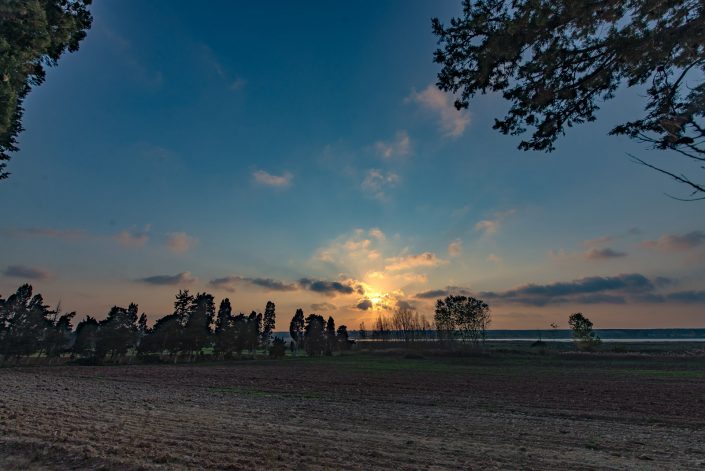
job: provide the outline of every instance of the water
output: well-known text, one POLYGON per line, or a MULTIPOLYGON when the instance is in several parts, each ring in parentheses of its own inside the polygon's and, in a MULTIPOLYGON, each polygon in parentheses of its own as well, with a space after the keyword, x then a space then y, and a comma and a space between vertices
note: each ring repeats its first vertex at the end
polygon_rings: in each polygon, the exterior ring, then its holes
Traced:
MULTIPOLYGON (((603 342, 624 342, 628 343, 647 342, 705 342, 705 328, 674 328, 672 329, 595 329, 595 333, 603 342)), ((567 342, 572 341, 572 332, 568 329, 546 329, 530 330, 526 329, 520 330, 499 329, 486 331, 486 340, 491 341, 535 341, 539 339, 554 342, 567 342)), ((416 341, 435 340, 435 331, 428 331, 417 336, 416 341)), ((403 335, 399 332, 391 331, 387 341, 403 341, 403 335)), ((361 340, 358 331, 349 331, 350 339, 361 340)), ((277 332, 274 334, 282 337, 287 341, 291 340, 288 332, 277 332)), ((367 331, 367 338, 362 341, 375 341, 379 339, 372 338, 372 331, 367 331)))

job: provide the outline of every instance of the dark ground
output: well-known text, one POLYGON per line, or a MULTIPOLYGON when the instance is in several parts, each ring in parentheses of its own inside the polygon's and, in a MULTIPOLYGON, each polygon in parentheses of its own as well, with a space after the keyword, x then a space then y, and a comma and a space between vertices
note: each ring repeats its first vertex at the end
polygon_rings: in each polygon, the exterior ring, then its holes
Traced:
POLYGON ((240 361, 225 364, 25 367, 0 368, 0 469, 56 470, 73 469, 504 469, 564 470, 583 469, 705 469, 705 355, 685 348, 669 355, 651 345, 647 353, 545 354, 494 352, 490 356, 405 358, 402 351, 359 353, 329 358, 240 361))

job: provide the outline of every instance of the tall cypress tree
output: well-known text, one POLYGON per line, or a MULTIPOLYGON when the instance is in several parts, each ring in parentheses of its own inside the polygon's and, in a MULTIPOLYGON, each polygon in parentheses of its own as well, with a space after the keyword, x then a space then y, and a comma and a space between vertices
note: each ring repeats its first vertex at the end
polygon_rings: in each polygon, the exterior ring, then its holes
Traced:
POLYGON ((296 311, 290 323, 289 331, 292 339, 293 345, 295 345, 297 351, 303 346, 304 340, 304 332, 305 318, 303 310, 299 308, 296 311))
POLYGON ((326 345, 325 354, 329 356, 333 354, 332 353, 336 348, 336 336, 335 323, 333 317, 329 315, 326 325, 326 345))
POLYGON ((266 305, 265 311, 263 316, 261 338, 261 342, 265 349, 269 345, 276 322, 275 304, 269 300, 266 305))

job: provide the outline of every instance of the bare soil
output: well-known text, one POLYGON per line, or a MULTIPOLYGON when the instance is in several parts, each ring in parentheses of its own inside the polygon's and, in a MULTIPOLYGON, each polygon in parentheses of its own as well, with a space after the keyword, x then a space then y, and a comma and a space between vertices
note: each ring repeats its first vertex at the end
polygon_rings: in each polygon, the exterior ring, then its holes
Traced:
POLYGON ((495 354, 490 357, 406 359, 399 355, 359 354, 329 358, 242 361, 229 363, 185 365, 66 366, 0 368, 0 470, 170 470, 193 469, 243 470, 260 469, 484 469, 531 470, 636 469, 640 470, 705 469, 705 361, 702 357, 664 358, 648 355, 529 355, 495 354))

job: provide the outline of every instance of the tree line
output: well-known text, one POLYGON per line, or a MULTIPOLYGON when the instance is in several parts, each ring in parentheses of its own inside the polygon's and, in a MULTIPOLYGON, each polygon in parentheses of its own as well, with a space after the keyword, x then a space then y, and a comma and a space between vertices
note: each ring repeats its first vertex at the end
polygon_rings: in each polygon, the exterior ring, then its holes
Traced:
MULTIPOLYGON (((151 328, 147 323, 147 315, 139 313, 137 304, 132 303, 127 307, 113 306, 103 321, 87 315, 73 327, 76 312, 62 313, 60 307, 53 309, 46 305, 41 294, 33 294, 32 285, 24 284, 6 299, 0 298, 0 355, 5 360, 31 356, 54 358, 67 354, 76 359, 115 360, 132 354, 146 358, 162 358, 165 354, 175 361, 179 358, 191 361, 208 354, 209 358, 228 359, 246 352, 254 355, 260 349, 275 357, 285 356, 287 346, 284 338, 273 336, 276 320, 276 308, 274 302, 268 301, 263 313, 234 314, 229 298, 222 299, 217 309, 214 297, 208 293, 191 294, 188 290, 180 290, 175 298, 173 312, 157 320, 151 328)), ((325 320, 322 315, 312 314, 305 316, 302 309, 298 309, 292 318, 290 329, 292 340, 288 347, 295 353, 302 349, 309 355, 330 355, 337 351, 349 349, 351 344, 346 325, 336 328, 333 316, 325 320)))
MULTIPOLYGON (((113 306, 103 321, 87 315, 74 326, 75 312, 62 313, 60 306, 53 310, 46 304, 41 294, 33 294, 32 285, 24 284, 6 299, 0 298, 0 357, 4 360, 33 356, 51 358, 69 355, 72 359, 96 361, 119 361, 130 355, 139 357, 143 361, 159 361, 163 359, 194 361, 200 358, 223 360, 248 354, 253 356, 262 351, 274 358, 285 356, 288 347, 294 356, 301 352, 311 356, 329 355, 350 349, 355 342, 351 338, 346 325, 336 326, 334 318, 313 313, 306 316, 302 308, 297 309, 289 324, 290 341, 274 336, 276 320, 276 305, 271 301, 267 302, 263 313, 234 314, 229 298, 222 299, 217 310, 214 297, 207 292, 192 294, 187 290, 180 290, 175 297, 173 312, 158 319, 152 327, 148 326, 146 313, 139 314, 138 305, 132 302, 127 307, 113 306)), ((450 295, 437 300, 432 321, 407 306, 400 306, 390 314, 378 316, 370 332, 362 322, 356 338, 386 341, 434 341, 451 349, 458 340, 476 346, 486 340, 486 330, 491 321, 491 311, 487 302, 471 297, 450 295)), ((579 349, 590 349, 600 344, 600 339, 594 334, 592 322, 581 313, 574 313, 568 318, 574 341, 579 349)))

